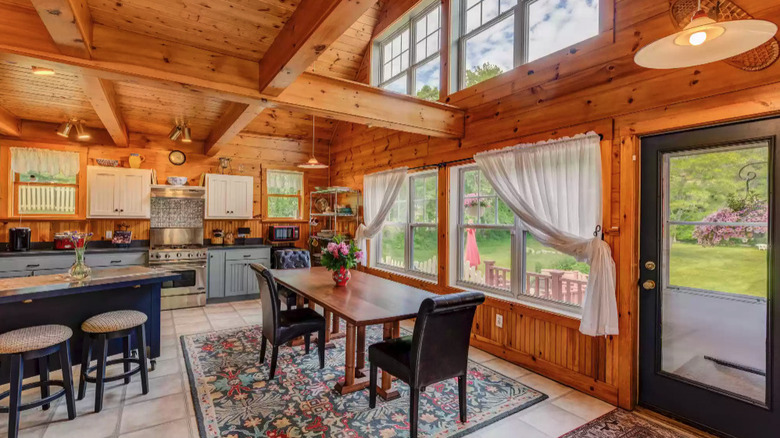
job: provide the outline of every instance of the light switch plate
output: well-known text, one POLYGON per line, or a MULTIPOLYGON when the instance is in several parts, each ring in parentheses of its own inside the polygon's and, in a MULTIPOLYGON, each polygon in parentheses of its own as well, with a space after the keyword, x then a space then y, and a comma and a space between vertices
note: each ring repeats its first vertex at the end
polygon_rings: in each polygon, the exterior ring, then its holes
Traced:
POLYGON ((112 232, 111 230, 107 230, 105 233, 105 238, 107 239, 111 239, 112 237, 112 232))
POLYGON ((504 315, 498 314, 496 316, 496 326, 499 328, 503 328, 503 316, 504 315))

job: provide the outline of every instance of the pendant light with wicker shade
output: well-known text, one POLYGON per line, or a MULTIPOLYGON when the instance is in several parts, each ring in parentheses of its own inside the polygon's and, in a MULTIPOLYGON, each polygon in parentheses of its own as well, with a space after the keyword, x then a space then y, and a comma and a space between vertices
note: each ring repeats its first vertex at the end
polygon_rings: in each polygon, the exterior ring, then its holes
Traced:
MULTIPOLYGON (((755 49, 771 39, 777 31, 777 24, 764 20, 748 19, 725 21, 719 22, 709 16, 702 8, 699 0, 697 10, 693 15, 690 23, 681 31, 653 42, 638 51, 634 60, 640 66, 656 69, 669 69, 690 67, 727 59, 755 49)), ((713 15, 717 19, 717 13, 713 15)))
POLYGON ((328 164, 320 163, 314 155, 314 151, 316 142, 316 117, 312 115, 312 123, 313 127, 312 132, 312 151, 310 159, 306 162, 298 165, 299 168, 308 169, 324 169, 328 168, 328 164))

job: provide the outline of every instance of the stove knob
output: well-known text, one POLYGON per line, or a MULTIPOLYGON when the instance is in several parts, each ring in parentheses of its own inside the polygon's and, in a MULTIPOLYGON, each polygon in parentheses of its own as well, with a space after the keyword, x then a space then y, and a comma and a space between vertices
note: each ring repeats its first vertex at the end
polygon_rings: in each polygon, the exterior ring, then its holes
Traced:
POLYGON ((167 259, 170 258, 170 254, 165 254, 165 258, 167 259))
POLYGON ((177 258, 181 258, 182 257, 182 253, 177 253, 176 256, 177 258))

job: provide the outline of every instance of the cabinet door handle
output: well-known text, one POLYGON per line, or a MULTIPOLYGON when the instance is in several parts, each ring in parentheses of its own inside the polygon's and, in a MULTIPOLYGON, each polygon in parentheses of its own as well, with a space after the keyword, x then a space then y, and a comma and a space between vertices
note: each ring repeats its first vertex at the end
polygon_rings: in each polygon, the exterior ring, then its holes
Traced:
POLYGON ((251 254, 247 254, 242 257, 247 258, 251 257, 251 254))
POLYGON ((121 262, 121 260, 113 260, 109 263, 114 264, 122 263, 121 262))
POLYGON ((27 265, 27 268, 36 268, 40 266, 40 264, 31 264, 27 265))

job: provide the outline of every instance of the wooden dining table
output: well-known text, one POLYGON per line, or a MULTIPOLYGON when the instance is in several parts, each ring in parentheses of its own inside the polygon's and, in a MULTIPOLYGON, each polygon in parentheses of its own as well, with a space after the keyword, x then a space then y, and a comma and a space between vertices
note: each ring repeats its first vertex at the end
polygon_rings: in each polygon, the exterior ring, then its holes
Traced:
MULTIPOLYGON (((342 395, 368 388, 369 379, 365 371, 365 349, 366 326, 383 324, 383 339, 396 338, 400 336, 400 321, 416 317, 421 304, 425 299, 436 295, 426 291, 359 271, 351 271, 352 277, 346 286, 336 286, 331 273, 322 267, 300 269, 272 270, 277 283, 286 287, 303 298, 308 299, 310 307, 317 305, 323 308, 326 321, 326 342, 330 342, 330 335, 338 330, 338 318, 333 318, 335 327, 330 327, 332 315, 344 319, 346 323, 345 375, 337 383, 334 389, 342 395)), ((378 394, 386 400, 391 400, 399 396, 398 391, 392 388, 392 377, 383 371, 380 385, 377 388, 378 394)))

